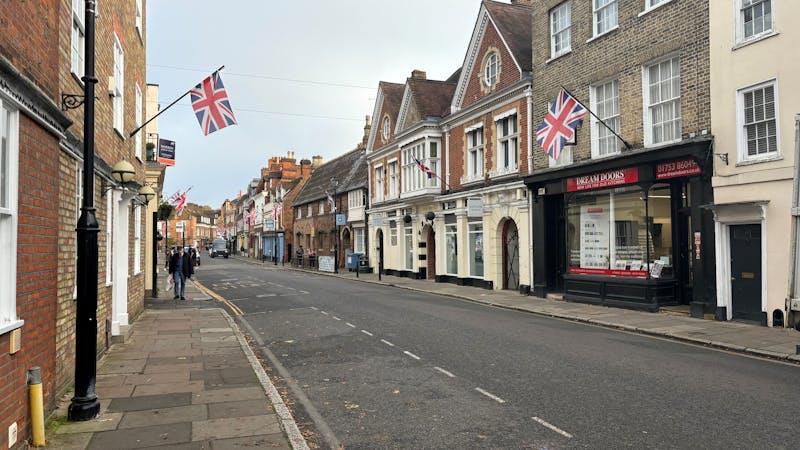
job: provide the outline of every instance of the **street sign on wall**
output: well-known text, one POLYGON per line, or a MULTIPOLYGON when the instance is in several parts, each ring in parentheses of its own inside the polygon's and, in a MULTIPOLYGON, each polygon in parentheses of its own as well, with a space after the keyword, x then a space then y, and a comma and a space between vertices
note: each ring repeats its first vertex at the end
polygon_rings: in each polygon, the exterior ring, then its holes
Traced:
POLYGON ((176 157, 176 148, 175 141, 172 141, 164 139, 159 139, 158 158, 158 163, 169 166, 174 166, 176 157))
POLYGON ((467 201, 467 217, 483 217, 483 204, 481 198, 468 198, 467 201))
POLYGON ((320 256, 318 259, 319 270, 324 272, 328 272, 333 273, 335 270, 335 260, 333 256, 320 256))
POLYGON ((342 213, 337 213, 336 216, 336 224, 337 226, 341 226, 346 225, 346 215, 342 213))

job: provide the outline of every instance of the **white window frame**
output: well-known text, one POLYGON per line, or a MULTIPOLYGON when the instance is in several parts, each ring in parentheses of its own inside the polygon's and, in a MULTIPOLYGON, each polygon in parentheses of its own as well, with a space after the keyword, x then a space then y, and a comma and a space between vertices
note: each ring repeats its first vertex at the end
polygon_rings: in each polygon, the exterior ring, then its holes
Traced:
POLYGON ((399 191, 399 177, 398 162, 396 157, 388 162, 388 189, 389 191, 388 196, 390 199, 397 198, 399 191))
POLYGON ((417 141, 401 149, 402 166, 401 167, 401 194, 412 193, 429 189, 434 189, 439 187, 440 166, 439 161, 441 157, 441 147, 439 139, 432 139, 427 138, 417 141), (434 172, 435 175, 429 178, 420 168, 416 163, 415 158, 419 160, 434 172), (430 157, 432 145, 436 145, 437 153, 435 157, 430 157))
POLYGON ((571 0, 567 0, 556 6, 550 10, 549 15, 550 44, 551 54, 551 59, 553 59, 570 52, 572 50, 571 45, 571 0), (556 36, 566 36, 564 40, 568 43, 561 48, 556 50, 556 36), (566 24, 562 24, 560 28, 556 29, 557 24, 556 19, 560 20, 562 16, 566 16, 566 24))
POLYGON ((124 122, 124 51, 121 44, 120 38, 114 32, 113 53, 113 68, 114 84, 112 104, 113 122, 113 128, 123 136, 124 122))
POLYGON ((752 0, 751 4, 745 6, 745 2, 750 0, 735 0, 736 44, 748 43, 775 34, 775 3, 771 0, 752 0), (760 33, 754 33, 750 36, 745 36, 745 26, 744 15, 746 9, 754 9, 759 6, 765 4, 769 4, 770 8, 770 26, 764 28, 760 33))
MULTIPOLYGON (((602 158, 615 155, 621 153, 622 144, 621 140, 614 135, 601 137, 602 133, 609 132, 606 128, 594 115, 590 115, 591 133, 591 153, 593 159, 602 158), (612 136, 616 145, 615 150, 606 152, 601 154, 600 143, 600 139, 609 140, 612 136)), ((611 84, 612 92, 616 89, 616 96, 611 98, 611 106, 616 109, 616 114, 612 115, 602 114, 606 117, 599 117, 609 125, 614 128, 614 121, 617 120, 615 132, 620 133, 621 121, 621 116, 619 104, 619 81, 615 78, 590 86, 590 101, 593 111, 600 116, 599 99, 600 101, 599 89, 604 89, 611 84)), ((603 101, 607 103, 609 99, 604 97, 603 101)))
POLYGON ((114 208, 113 191, 109 191, 106 195, 107 196, 106 207, 106 227, 105 231, 106 243, 106 259, 105 264, 106 282, 106 286, 110 286, 113 282, 113 249, 114 227, 114 216, 113 212, 114 208))
POLYGON ((618 0, 592 0, 593 12, 593 37, 598 37, 611 31, 618 28, 619 14, 619 9, 618 0), (603 17, 606 19, 611 18, 606 28, 600 31, 601 17, 603 13, 608 13, 609 15, 603 17), (597 4, 602 1, 606 2, 601 5, 597 4))
MULTIPOLYGON (((135 85, 135 128, 141 127, 142 119, 143 99, 141 90, 138 81, 135 85)), ((134 141, 135 157, 141 161, 142 161, 142 136, 144 129, 138 130, 134 136, 134 141)))
POLYGON ((353 227, 354 245, 354 252, 359 253, 365 253, 366 249, 365 248, 365 228, 361 227, 353 227))
POLYGON ((141 208, 140 204, 133 207, 134 223, 134 255, 133 274, 136 275, 141 273, 142 233, 141 208))
POLYGON ((454 276, 458 276, 459 257, 458 252, 459 244, 458 240, 459 236, 457 223, 450 223, 445 225, 445 238, 444 243, 446 252, 445 253, 445 274, 454 276), (447 247, 448 240, 451 236, 454 238, 456 246, 455 251, 453 255, 450 254, 447 247), (455 258, 455 264, 456 272, 449 272, 449 263, 448 259, 452 256, 456 257, 455 258))
POLYGON ((383 176, 383 164, 377 165, 373 167, 375 178, 375 191, 373 197, 374 201, 378 202, 382 202, 384 199, 383 176))
POLYGON ((326 200, 324 199, 322 200, 320 200, 319 205, 318 211, 319 215, 321 215, 325 214, 325 204, 326 200))
POLYGON ((672 1, 673 0, 645 0, 645 12, 652 10, 672 1))
MULTIPOLYGON (((680 56, 673 54, 648 63, 642 67, 643 111, 644 139, 644 147, 659 146, 681 141, 682 137, 682 121, 681 88, 682 90, 680 63, 680 56), (678 88, 677 95, 667 100, 661 99, 657 104, 651 104, 650 93, 650 67, 677 60, 678 74, 678 88), (652 115, 651 108, 667 104, 675 101, 677 114, 672 120, 678 120, 678 127, 677 136, 670 140, 665 140, 658 142, 654 142, 652 115)), ((670 79, 675 79, 674 74, 670 79)), ((661 121, 662 124, 667 121, 661 121)))
POLYGON ((475 221, 467 223, 467 249, 469 277, 473 278, 484 279, 486 272, 486 259, 485 261, 486 249, 485 232, 482 221, 475 221), (470 239, 473 234, 480 234, 483 247, 482 252, 484 257, 483 270, 482 275, 473 275, 474 254, 474 250, 470 239), (479 225, 481 227, 480 231, 473 231, 472 227, 479 225))
POLYGON ((416 254, 414 250, 414 238, 413 227, 409 225, 403 227, 404 232, 403 235, 404 248, 403 249, 403 261, 405 270, 414 271, 414 262, 416 254))
POLYGON ((497 166, 494 172, 496 176, 519 172, 519 140, 520 128, 519 118, 515 109, 495 118, 496 150, 496 156, 497 166), (513 131, 506 135, 502 135, 503 123, 508 123, 509 131, 513 127, 513 131), (506 155, 505 148, 506 146, 510 147, 513 142, 514 151, 509 150, 506 155))
POLYGON ((737 107, 737 136, 738 162, 746 164, 748 163, 770 161, 782 158, 780 141, 781 135, 780 125, 779 92, 777 79, 772 79, 760 83, 743 88, 737 91, 736 103, 737 107), (747 152, 747 134, 744 113, 745 106, 744 101, 745 94, 761 89, 763 89, 772 85, 774 92, 774 102, 776 137, 776 152, 767 152, 759 155, 749 156, 747 152))
POLYGON ((143 35, 143 4, 142 0, 135 0, 135 28, 138 33, 141 39, 143 35))
POLYGON ((385 143, 389 141, 389 139, 391 131, 391 126, 390 119, 387 114, 387 116, 384 116, 382 123, 382 138, 384 142, 385 143))
POLYGON ((0 335, 21 327, 24 322, 18 318, 16 306, 17 272, 18 197, 19 189, 19 114, 17 109, 12 107, 0 96, 0 139, 5 138, 6 153, 7 157, 6 166, 6 206, 0 206, 0 335))
POLYGON ((79 79, 84 76, 85 46, 85 0, 72 0, 71 15, 71 39, 70 68, 72 73, 79 79))
POLYGON ((485 135, 482 123, 478 126, 472 127, 465 130, 465 137, 467 149, 466 160, 466 166, 467 172, 464 178, 465 183, 484 179, 485 169, 485 135))
POLYGON ((484 85, 489 88, 493 87, 497 83, 499 76, 500 71, 499 70, 500 65, 499 56, 496 51, 491 51, 487 56, 485 61, 484 70, 484 85))

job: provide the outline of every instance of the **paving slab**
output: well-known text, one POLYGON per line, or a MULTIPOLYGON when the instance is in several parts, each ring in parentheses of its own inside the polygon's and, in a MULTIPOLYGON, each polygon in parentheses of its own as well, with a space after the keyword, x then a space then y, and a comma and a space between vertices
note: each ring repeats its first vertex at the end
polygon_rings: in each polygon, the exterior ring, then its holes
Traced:
POLYGON ((262 399, 215 403, 208 404, 208 419, 223 418, 230 418, 273 414, 266 398, 262 399))
POLYGON ((217 440, 213 441, 213 446, 214 450, 226 450, 261 449, 282 450, 291 448, 286 442, 285 437, 279 433, 273 434, 252 436, 217 440))
POLYGON ((159 384, 170 383, 178 383, 190 381, 190 371, 184 370, 174 372, 152 373, 148 374, 126 375, 123 384, 128 385, 159 384))
POLYGON ((109 361, 103 362, 96 372, 100 375, 107 374, 125 374, 138 373, 142 372, 147 360, 145 359, 136 359, 130 360, 109 361))
POLYGON ((208 413, 206 405, 189 405, 169 408, 153 409, 125 413, 117 429, 135 428, 176 423, 191 422, 204 420, 208 419, 208 413))
POLYGON ((139 448, 187 443, 192 441, 192 423, 180 423, 178 424, 160 425, 148 427, 118 430, 95 433, 88 445, 87 449, 96 449, 101 450, 118 449, 139 448))
POLYGON ((110 387, 105 387, 97 386, 96 388, 97 396, 100 398, 114 398, 129 397, 133 394, 134 386, 132 385, 120 385, 122 386, 110 387))
POLYGON ((167 383, 157 384, 141 385, 135 386, 132 396, 135 397, 140 396, 166 394, 172 393, 195 392, 199 392, 203 390, 204 386, 202 381, 188 381, 190 382, 176 383, 167 383))
POLYGON ((253 386, 251 387, 244 387, 223 389, 219 389, 208 391, 201 391, 193 394, 192 399, 192 404, 197 404, 216 403, 234 401, 248 400, 260 398, 267 398, 261 386, 253 386))
POLYGON ((92 420, 80 422, 67 422, 58 427, 58 434, 83 433, 91 433, 116 429, 123 416, 123 413, 105 413, 92 420))
POLYGON ((281 433, 281 428, 276 416, 273 415, 269 416, 260 415, 244 417, 211 419, 192 423, 192 440, 213 440, 229 438, 272 434, 281 433))
POLYGON ((176 393, 112 399, 108 407, 108 412, 117 412, 140 411, 151 409, 167 408, 192 405, 192 393, 188 392, 176 393))

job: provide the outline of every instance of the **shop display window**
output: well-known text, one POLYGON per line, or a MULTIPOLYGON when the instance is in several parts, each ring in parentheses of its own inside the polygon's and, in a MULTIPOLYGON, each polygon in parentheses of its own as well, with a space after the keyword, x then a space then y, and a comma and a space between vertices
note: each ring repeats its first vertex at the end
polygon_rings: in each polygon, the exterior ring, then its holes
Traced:
POLYGON ((446 267, 447 274, 458 275, 458 262, 457 239, 458 238, 456 225, 447 225, 445 234, 446 238, 446 251, 447 249, 446 258, 447 262, 446 267))
POLYGON ((569 272, 576 274, 603 275, 637 277, 667 278, 673 276, 671 198, 669 185, 656 185, 650 190, 649 207, 645 201, 643 191, 637 186, 574 195, 570 200, 567 209, 567 229, 569 272))
POLYGON ((469 223, 469 244, 470 266, 470 276, 477 277, 483 277, 484 274, 483 242, 483 227, 482 223, 469 223))

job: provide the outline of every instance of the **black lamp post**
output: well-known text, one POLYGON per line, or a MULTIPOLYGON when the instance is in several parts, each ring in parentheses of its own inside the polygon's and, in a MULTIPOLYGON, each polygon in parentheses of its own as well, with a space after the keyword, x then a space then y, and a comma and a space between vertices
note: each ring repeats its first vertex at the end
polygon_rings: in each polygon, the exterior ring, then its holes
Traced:
POLYGON ((95 85, 98 81, 95 75, 95 0, 85 0, 85 74, 82 78, 84 85, 84 110, 83 201, 77 227, 77 297, 75 337, 76 341, 75 370, 75 392, 68 409, 68 419, 76 421, 82 421, 94 418, 99 412, 100 406, 95 389, 97 341, 97 325, 96 321, 98 273, 98 239, 99 227, 96 217, 94 203, 94 195, 95 85))

